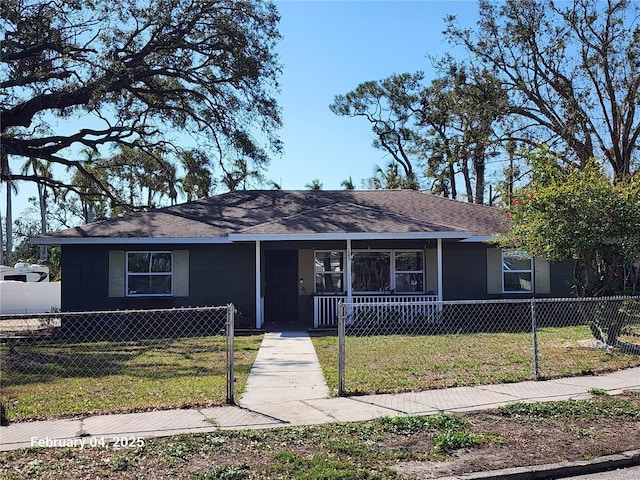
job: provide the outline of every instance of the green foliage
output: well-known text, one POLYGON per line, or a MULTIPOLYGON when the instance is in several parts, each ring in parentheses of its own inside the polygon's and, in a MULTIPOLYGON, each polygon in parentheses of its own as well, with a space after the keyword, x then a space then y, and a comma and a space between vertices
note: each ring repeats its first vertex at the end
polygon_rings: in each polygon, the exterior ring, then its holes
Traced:
MULTIPOLYGON (((212 0, 200 2, 158 0, 141 5, 138 0, 49 1, 2 1, 0 57, 0 102, 2 150, 0 176, 5 180, 36 182, 49 188, 76 188, 73 180, 49 177, 44 172, 27 170, 18 174, 13 162, 23 163, 25 158, 50 162, 52 166, 63 166, 85 175, 90 185, 80 185, 79 189, 113 203, 118 203, 118 186, 84 168, 82 160, 69 159, 67 148, 78 143, 93 152, 119 146, 136 148, 136 162, 145 162, 157 174, 142 178, 149 193, 142 201, 145 206, 151 204, 160 186, 167 186, 169 199, 175 199, 175 183, 163 181, 171 177, 181 151, 175 139, 181 135, 189 135, 211 155, 211 161, 220 167, 225 181, 239 183, 237 164, 247 165, 246 172, 261 172, 272 154, 282 150, 275 133, 281 125, 281 115, 274 95, 280 70, 275 48, 280 36, 277 27, 279 15, 273 2, 258 0, 212 0), (147 156, 160 149, 171 156, 171 164, 149 165, 147 156), (81 125, 74 131, 56 131, 58 124, 67 128, 74 124, 81 125)), ((209 184, 206 173, 197 171, 197 178, 187 179, 187 196, 203 195, 209 184)), ((208 168, 200 159, 196 159, 199 167, 208 168)))
POLYGON ((409 435, 431 429, 427 424, 426 417, 408 416, 398 416, 392 417, 384 416, 379 419, 380 423, 386 431, 389 431, 401 435, 409 435))
POLYGON ((181 187, 186 196, 187 201, 189 201, 209 196, 211 192, 213 184, 212 175, 210 169, 210 160, 204 152, 197 150, 189 150, 180 152, 179 156, 182 166, 186 173, 181 180, 181 187))
MULTIPOLYGON (((416 130, 417 114, 419 109, 421 82, 425 76, 422 72, 395 74, 380 81, 367 81, 360 84, 352 91, 344 95, 337 95, 329 108, 335 115, 365 118, 370 123, 374 137, 373 146, 391 156, 389 171, 395 168, 395 177, 406 179, 408 185, 402 188, 419 189, 417 175, 418 159, 415 154, 415 147, 419 139, 419 134, 416 130)), ((396 186, 385 184, 374 188, 397 188, 396 186)))
POLYGON ((441 412, 437 415, 431 416, 397 416, 393 417, 383 416, 378 421, 385 431, 392 432, 399 435, 412 435, 420 432, 438 430, 464 431, 469 427, 469 423, 460 417, 441 412))
POLYGON ((349 178, 342 181, 341 181, 340 185, 346 190, 353 190, 355 189, 355 185, 351 176, 349 176, 349 178))
POLYGON ((330 108, 336 115, 365 118, 370 123, 374 137, 373 146, 389 155, 392 160, 384 167, 375 166, 374 177, 366 179, 370 189, 418 189, 424 186, 422 176, 429 180, 431 193, 457 198, 456 176, 463 176, 466 198, 469 202, 484 203, 485 164, 497 137, 493 133, 493 126, 505 112, 505 95, 500 85, 488 70, 478 70, 457 64, 452 58, 446 57, 438 66, 442 76, 434 80, 428 85, 423 83, 424 72, 395 74, 379 81, 365 81, 348 94, 336 96, 330 108))
POLYGON ((434 441, 435 448, 437 452, 446 452, 462 448, 472 447, 478 444, 479 438, 469 433, 470 423, 461 417, 440 412, 437 416, 409 416, 381 417, 378 421, 386 432, 390 432, 397 435, 408 436, 417 434, 423 432, 437 432, 434 441))
POLYGON ((434 416, 426 417, 426 421, 429 426, 434 429, 449 430, 465 430, 470 427, 470 423, 461 417, 454 415, 445 414, 444 412, 440 412, 438 415, 434 416))
POLYGON ((195 453, 197 447, 193 436, 185 434, 177 437, 176 441, 169 445, 170 448, 167 449, 167 455, 178 458, 185 459, 195 453))
POLYGON ((601 388, 595 388, 595 387, 588 390, 588 393, 595 396, 603 396, 608 395, 608 393, 605 389, 601 388))
POLYGON ((463 448, 467 448, 475 446, 478 444, 478 438, 470 433, 463 431, 462 432, 451 429, 445 429, 436 438, 435 443, 437 451, 446 452, 463 448))
POLYGON ((498 414, 505 417, 514 418, 519 418, 529 421, 535 421, 554 420, 566 418, 593 421, 601 418, 628 421, 638 421, 640 417, 640 407, 633 402, 622 398, 601 395, 589 400, 575 400, 551 402, 533 403, 517 402, 498 408, 498 414))
POLYGON ((305 188, 311 190, 317 191, 322 190, 323 186, 323 185, 318 178, 314 179, 309 183, 305 185, 305 188))
POLYGON ((387 164, 385 168, 378 166, 374 167, 374 175, 367 180, 368 187, 372 189, 413 189, 417 188, 417 182, 415 178, 412 174, 408 175, 402 173, 399 169, 397 163, 392 161, 387 164))
POLYGON ((114 472, 121 472, 129 470, 135 467, 136 461, 132 458, 126 453, 122 453, 114 456, 111 461, 111 467, 114 472))
POLYGON ((552 262, 570 259, 576 260, 575 290, 579 296, 598 296, 640 290, 637 261, 640 257, 640 179, 638 175, 612 182, 594 161, 590 161, 582 169, 561 167, 557 156, 544 148, 531 154, 530 159, 533 180, 529 185, 514 192, 514 197, 505 214, 511 222, 510 231, 497 237, 498 244, 506 248, 517 248, 535 256, 541 256, 552 262))
POLYGON ((377 478, 377 476, 371 474, 363 468, 358 468, 352 460, 348 462, 325 453, 316 453, 310 456, 305 456, 285 451, 281 451, 276 454, 276 462, 271 468, 272 472, 287 476, 286 478, 310 480, 351 480, 373 478, 377 478))
POLYGON ((250 477, 250 468, 246 462, 242 462, 236 465, 216 466, 209 472, 192 477, 195 480, 242 480, 250 477))

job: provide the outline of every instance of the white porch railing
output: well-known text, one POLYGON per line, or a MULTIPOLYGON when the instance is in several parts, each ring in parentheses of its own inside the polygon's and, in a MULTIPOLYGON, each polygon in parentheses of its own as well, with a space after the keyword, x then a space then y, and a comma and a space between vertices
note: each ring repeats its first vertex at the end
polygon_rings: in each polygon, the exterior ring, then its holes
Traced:
MULTIPOLYGON (((436 310, 437 306, 438 297, 434 295, 353 295, 350 301, 354 304, 358 304, 376 306, 374 305, 405 304, 404 308, 410 309, 406 313, 410 316, 418 313, 423 314, 428 314, 436 310)), ((338 296, 314 296, 314 328, 337 327, 338 309, 339 303, 348 301, 346 295, 338 296)))

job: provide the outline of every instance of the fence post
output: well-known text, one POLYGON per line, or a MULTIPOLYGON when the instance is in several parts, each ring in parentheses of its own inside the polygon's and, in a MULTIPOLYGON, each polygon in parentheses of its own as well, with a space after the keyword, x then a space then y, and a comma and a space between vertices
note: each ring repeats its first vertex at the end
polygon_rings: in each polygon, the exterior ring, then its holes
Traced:
POLYGON ((338 304, 338 396, 345 396, 344 388, 345 350, 345 334, 346 306, 341 300, 338 304))
POLYGON ((235 308, 232 303, 227 305, 226 335, 227 337, 227 395, 226 400, 227 404, 234 405, 234 383, 235 379, 234 372, 234 321, 235 308))
POLYGON ((537 330, 537 321, 536 302, 534 298, 531 299, 531 320, 532 324, 533 346, 533 362, 534 376, 537 381, 539 378, 539 362, 538 353, 537 330))

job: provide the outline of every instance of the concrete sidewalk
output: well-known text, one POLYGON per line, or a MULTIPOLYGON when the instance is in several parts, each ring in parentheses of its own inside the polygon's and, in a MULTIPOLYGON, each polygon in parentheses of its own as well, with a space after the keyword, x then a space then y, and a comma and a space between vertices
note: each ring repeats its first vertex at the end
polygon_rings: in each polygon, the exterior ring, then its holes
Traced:
POLYGON ((31 446, 89 446, 97 442, 108 442, 124 438, 146 438, 188 433, 210 432, 220 429, 246 429, 269 428, 291 425, 306 425, 342 421, 360 421, 384 416, 433 414, 440 411, 457 412, 489 409, 517 401, 529 402, 588 398, 590 389, 597 388, 615 394, 631 389, 640 390, 640 367, 598 376, 573 377, 547 381, 465 387, 398 394, 372 395, 343 398, 331 398, 309 336, 306 332, 267 333, 238 406, 227 406, 199 409, 183 409, 125 414, 90 416, 86 418, 18 423, 0 428, 0 450, 4 451, 31 446))

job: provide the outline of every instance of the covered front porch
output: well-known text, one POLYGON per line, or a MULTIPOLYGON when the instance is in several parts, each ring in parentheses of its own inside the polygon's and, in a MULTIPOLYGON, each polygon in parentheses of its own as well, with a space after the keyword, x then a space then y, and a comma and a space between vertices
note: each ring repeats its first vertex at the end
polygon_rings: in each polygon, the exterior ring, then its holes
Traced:
POLYGON ((447 233, 439 238, 427 238, 413 234, 398 235, 380 234, 375 238, 351 234, 347 238, 314 240, 294 239, 283 242, 281 236, 276 243, 269 238, 255 240, 256 296, 256 328, 273 328, 274 316, 281 318, 288 315, 296 321, 296 327, 307 329, 336 328, 340 302, 365 305, 382 310, 391 306, 398 312, 400 322, 403 315, 413 319, 418 315, 430 316, 442 298, 443 240, 447 233))

